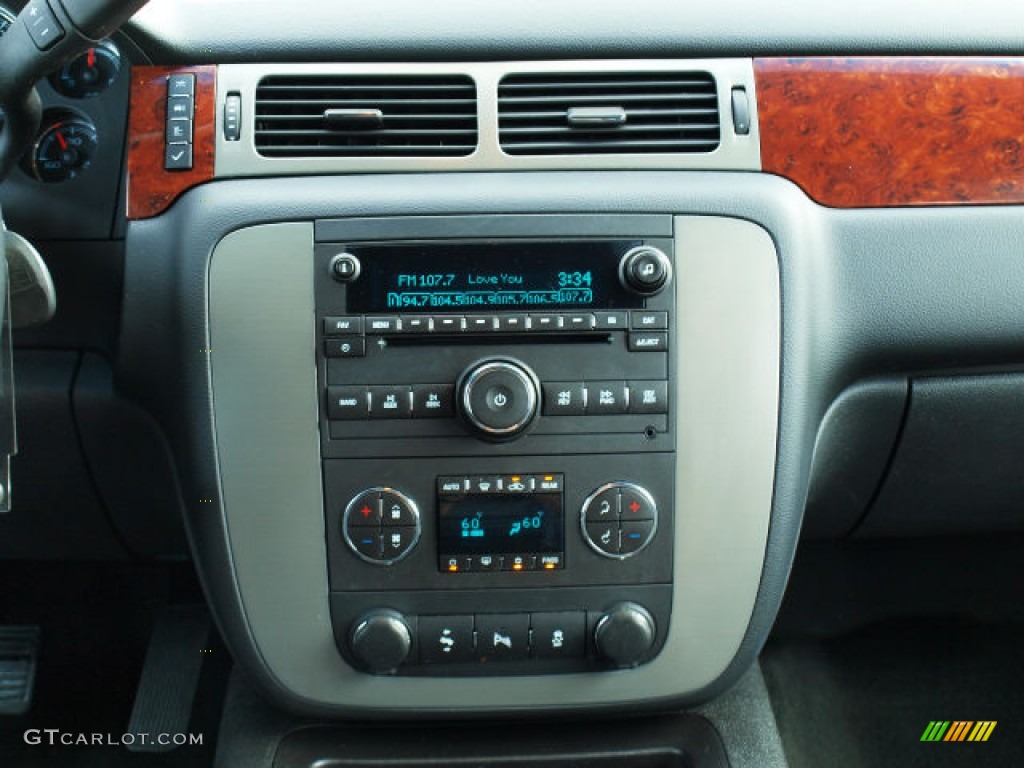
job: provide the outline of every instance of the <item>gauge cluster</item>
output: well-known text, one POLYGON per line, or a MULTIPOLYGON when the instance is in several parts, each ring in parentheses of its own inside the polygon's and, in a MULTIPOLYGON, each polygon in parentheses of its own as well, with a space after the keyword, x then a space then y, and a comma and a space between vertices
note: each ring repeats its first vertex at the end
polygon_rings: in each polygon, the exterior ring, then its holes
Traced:
MULTIPOLYGON (((37 135, 20 160, 19 167, 0 187, 0 197, 8 224, 27 236, 39 239, 79 238, 106 239, 116 235, 121 198, 131 56, 125 54, 126 47, 138 59, 126 38, 104 40, 64 65, 36 84, 43 106, 43 116, 37 135)), ((8 28, 17 10, 0 5, 0 35, 8 28)))

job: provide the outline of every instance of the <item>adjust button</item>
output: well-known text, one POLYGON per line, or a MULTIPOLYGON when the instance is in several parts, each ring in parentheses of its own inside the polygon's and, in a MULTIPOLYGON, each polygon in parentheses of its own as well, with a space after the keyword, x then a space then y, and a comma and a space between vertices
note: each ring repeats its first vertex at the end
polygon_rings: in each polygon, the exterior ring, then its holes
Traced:
POLYGON ((418 622, 418 636, 421 662, 425 664, 436 663, 455 663, 473 660, 473 616, 420 616, 418 622))
POLYGON ((586 390, 581 383, 547 382, 542 384, 543 394, 543 415, 584 415, 586 405, 586 390))
POLYGON ((662 352, 667 351, 668 341, 668 334, 665 332, 631 332, 628 336, 628 347, 629 351, 645 352, 662 352))

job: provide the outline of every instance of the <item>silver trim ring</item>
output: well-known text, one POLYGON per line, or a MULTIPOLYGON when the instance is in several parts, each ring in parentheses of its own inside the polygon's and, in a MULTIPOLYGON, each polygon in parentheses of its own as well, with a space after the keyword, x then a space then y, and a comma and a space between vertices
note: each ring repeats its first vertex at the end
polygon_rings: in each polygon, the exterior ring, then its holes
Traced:
POLYGON ((461 399, 464 412, 474 427, 490 435, 503 436, 513 435, 524 429, 535 417, 537 412, 537 382, 519 365, 510 361, 500 360, 482 363, 466 377, 461 386, 461 399), (481 377, 497 370, 508 370, 518 377, 525 386, 527 394, 527 416, 509 427, 495 428, 482 423, 474 413, 471 402, 471 390, 481 377))
MULTIPOLYGON (((628 481, 612 481, 598 487, 586 498, 581 507, 580 514, 580 529, 584 540, 596 553, 604 557, 621 561, 638 554, 648 547, 658 530, 659 518, 659 513, 657 505, 652 495, 644 487, 628 481), (586 524, 586 514, 589 507, 598 496, 610 490, 620 491, 624 489, 628 489, 645 499, 650 504, 653 514, 653 524, 647 539, 634 551, 627 553, 610 553, 602 549, 592 540, 587 531, 586 524)), ((617 522, 621 522, 621 513, 617 518, 617 522)))
MULTIPOLYGON (((365 562, 380 566, 390 566, 404 559, 415 549, 421 537, 422 527, 421 515, 415 502, 405 494, 391 487, 376 486, 357 492, 347 504, 341 519, 341 530, 342 536, 352 553, 365 562), (414 528, 413 538, 404 551, 395 558, 387 559, 377 559, 368 557, 358 550, 349 535, 348 528, 348 522, 357 501, 367 494, 373 493, 381 494, 389 493, 399 498, 410 510, 415 521, 415 526, 401 526, 405 528, 414 528)), ((378 529, 385 527, 378 523, 378 529)))

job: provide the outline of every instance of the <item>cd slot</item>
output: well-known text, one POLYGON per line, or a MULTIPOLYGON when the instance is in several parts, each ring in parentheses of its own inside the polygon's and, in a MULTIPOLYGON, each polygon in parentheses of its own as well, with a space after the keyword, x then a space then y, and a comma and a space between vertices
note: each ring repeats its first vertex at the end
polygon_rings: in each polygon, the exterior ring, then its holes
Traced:
POLYGON ((490 346, 515 345, 609 344, 613 342, 613 335, 605 331, 600 332, 558 333, 521 333, 497 334, 493 333, 471 334, 463 333, 457 334, 387 335, 383 337, 389 347, 453 346, 477 346, 483 344, 490 346))

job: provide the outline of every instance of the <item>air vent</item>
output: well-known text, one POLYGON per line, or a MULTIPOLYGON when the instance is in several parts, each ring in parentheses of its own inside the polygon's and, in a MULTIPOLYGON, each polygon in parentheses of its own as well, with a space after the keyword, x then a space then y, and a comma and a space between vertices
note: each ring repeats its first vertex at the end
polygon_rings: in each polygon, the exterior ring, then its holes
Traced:
POLYGON ((266 157, 374 157, 465 156, 473 153, 477 145, 477 113, 475 83, 467 76, 316 75, 277 75, 263 78, 257 87, 255 106, 255 145, 258 153, 266 157))
POLYGON ((714 78, 706 72, 625 73, 599 73, 515 74, 504 78, 499 85, 499 127, 501 148, 510 155, 708 153, 717 149, 721 140, 717 91, 714 78))

